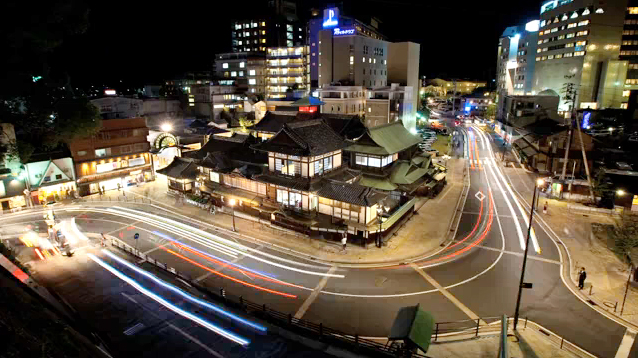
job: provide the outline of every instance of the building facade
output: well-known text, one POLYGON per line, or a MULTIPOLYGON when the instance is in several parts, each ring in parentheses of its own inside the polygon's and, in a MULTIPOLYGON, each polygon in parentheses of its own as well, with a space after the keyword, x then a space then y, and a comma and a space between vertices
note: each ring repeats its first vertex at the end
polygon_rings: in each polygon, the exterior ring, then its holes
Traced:
POLYGON ((396 83, 393 83, 389 86, 372 88, 367 91, 367 96, 365 104, 365 126, 370 127, 401 121, 408 131, 416 132, 416 122, 414 114, 416 112, 413 96, 413 88, 409 86, 400 86, 396 83))
POLYGON ((149 152, 150 146, 147 140, 149 132, 143 117, 132 118, 103 120, 100 132, 89 138, 84 138, 68 143, 75 165, 74 170, 76 174, 79 195, 85 195, 98 193, 100 189, 109 190, 121 188, 141 182, 154 180, 154 173, 149 152))
POLYGON ((300 98, 309 94, 308 54, 308 46, 268 48, 267 52, 266 69, 264 78, 266 85, 265 84, 266 99, 300 98))
POLYGON ((320 106, 320 113, 331 113, 354 114, 361 116, 365 115, 366 93, 367 89, 362 86, 333 86, 325 85, 317 91, 320 100, 326 104, 320 106))
POLYGON ((498 49, 496 86, 499 96, 510 95, 529 95, 532 91, 532 83, 536 59, 538 40, 539 20, 529 21, 525 26, 518 26, 508 27, 503 33, 499 39, 498 49))
MULTIPOLYGON (((0 157, 0 204, 3 211, 6 210, 18 209, 27 205, 25 191, 27 187, 25 180, 26 173, 22 173, 20 161, 16 158, 11 156, 7 153, 3 153, 0 157)), ((9 146, 15 143, 16 137, 13 125, 8 123, 0 123, 0 145, 5 146, 9 146)))
POLYGON ((337 83, 344 85, 371 87, 386 86, 388 71, 387 65, 388 55, 388 42, 380 39, 376 39, 360 34, 356 27, 336 28, 319 31, 318 39, 318 64, 319 68, 318 85, 320 87, 337 83))
POLYGON ((143 116, 144 114, 143 100, 136 98, 116 96, 107 96, 101 98, 90 100, 90 102, 98 108, 103 119, 130 118, 143 116))
MULTIPOLYGON (((532 93, 538 93, 547 89, 560 93, 565 84, 574 83, 578 89, 575 108, 619 108, 623 100, 623 92, 628 62, 619 60, 627 0, 614 0, 592 4, 589 0, 552 0, 544 2, 541 8, 532 93)), ((570 103, 561 102, 559 110, 569 114, 574 106, 570 103)))
POLYGON ((411 88, 412 92, 411 97, 402 99, 406 104, 407 110, 401 118, 405 127, 409 130, 416 130, 416 113, 419 103, 419 98, 418 94, 420 82, 419 77, 420 49, 420 45, 412 42, 399 42, 397 43, 389 43, 388 52, 389 50, 387 72, 388 82, 392 84, 397 84, 411 88))
POLYGON ((627 72, 623 94, 623 103, 621 107, 627 108, 626 103, 629 97, 629 91, 632 90, 638 89, 638 0, 629 0, 624 22, 621 46, 619 59, 623 61, 627 61, 627 72))

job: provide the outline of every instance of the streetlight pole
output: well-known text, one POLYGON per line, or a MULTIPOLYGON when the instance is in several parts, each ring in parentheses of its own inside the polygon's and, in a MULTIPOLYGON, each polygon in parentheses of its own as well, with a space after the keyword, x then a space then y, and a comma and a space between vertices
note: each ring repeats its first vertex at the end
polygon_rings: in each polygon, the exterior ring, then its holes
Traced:
POLYGON ((534 188, 533 197, 530 213, 529 223, 524 254, 520 280, 519 284, 518 293, 515 311, 514 322, 514 330, 516 330, 519 317, 520 304, 521 300, 523 286, 525 273, 526 264, 528 255, 529 243, 531 234, 532 222, 533 224, 534 203, 536 198, 537 192, 538 187, 543 184, 543 180, 538 178, 537 183, 534 188))
POLYGON ((378 234, 375 240, 375 245, 377 248, 381 248, 382 246, 381 231, 382 233, 382 218, 381 214, 383 213, 383 208, 380 206, 378 206, 377 209, 377 217, 379 224, 379 229, 378 234))
POLYGON ((633 271, 633 264, 630 264, 629 268, 629 272, 628 277, 626 284, 626 289, 625 291, 623 300, 620 313, 620 316, 622 316, 626 299, 628 293, 628 289, 633 271))
POLYGON ((233 231, 236 231, 235 223, 234 208, 236 201, 235 199, 230 199, 230 201, 229 202, 232 209, 232 217, 233 231))

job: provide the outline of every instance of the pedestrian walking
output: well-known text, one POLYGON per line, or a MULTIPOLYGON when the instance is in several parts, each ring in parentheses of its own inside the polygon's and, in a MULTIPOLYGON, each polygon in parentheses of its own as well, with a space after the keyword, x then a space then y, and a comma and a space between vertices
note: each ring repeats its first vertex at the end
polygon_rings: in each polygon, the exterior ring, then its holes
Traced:
POLYGON ((104 234, 105 233, 101 233, 101 238, 102 238, 101 242, 101 246, 104 247, 106 246, 105 240, 106 242, 106 238, 104 234))
POLYGON ((544 205, 543 212, 543 214, 547 214, 547 209, 548 205, 547 200, 544 205))
POLYGON ((578 286, 581 291, 584 287, 584 285, 587 275, 584 267, 583 266, 579 272, 578 281, 578 286))
POLYGON ((343 248, 343 249, 341 250, 346 251, 347 241, 347 237, 344 235, 341 241, 343 248))

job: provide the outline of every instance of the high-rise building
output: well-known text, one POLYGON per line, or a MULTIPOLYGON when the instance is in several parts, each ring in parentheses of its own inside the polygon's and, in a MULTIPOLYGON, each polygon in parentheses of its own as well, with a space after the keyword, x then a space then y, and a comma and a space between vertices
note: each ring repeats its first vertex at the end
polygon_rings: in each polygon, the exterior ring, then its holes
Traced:
POLYGON ((402 118, 404 126, 411 131, 416 131, 416 113, 418 105, 420 45, 412 42, 400 42, 396 43, 389 43, 388 51, 387 81, 393 85, 398 84, 412 91, 411 96, 404 96, 402 106, 402 118))
POLYGON ((508 27, 503 33, 499 39, 497 65, 497 91, 500 96, 509 95, 520 95, 531 94, 534 69, 536 62, 537 47, 538 41, 539 20, 529 21, 525 26, 516 26, 508 27))
POLYGON ((238 90, 256 94, 265 94, 265 82, 264 78, 265 72, 265 54, 261 53, 245 52, 234 52, 232 53, 223 53, 215 55, 214 69, 215 77, 222 81, 232 81, 233 85, 237 86, 238 90))
POLYGON ((305 45, 306 35, 306 31, 296 15, 296 5, 294 2, 282 0, 269 0, 266 8, 261 9, 253 9, 254 16, 249 15, 243 19, 238 19, 232 22, 232 52, 258 52, 265 53, 268 47, 289 47, 305 45))
POLYGON ((620 60, 628 61, 627 68, 627 72, 623 94, 623 103, 621 107, 626 108, 629 97, 629 91, 638 89, 638 0, 629 0, 624 22, 620 52, 620 60))
POLYGON ((344 85, 349 85, 370 87, 387 86, 387 74, 388 42, 362 35, 355 27, 339 27, 320 31, 318 38, 318 59, 319 72, 318 83, 319 87, 338 82, 344 85))
POLYGON ((342 15, 341 9, 335 7, 321 10, 313 9, 311 13, 312 18, 308 21, 308 41, 310 56, 310 74, 311 88, 315 89, 319 87, 319 32, 325 29, 342 28, 356 28, 357 34, 375 39, 383 40, 386 38, 377 30, 378 24, 373 18, 372 26, 364 23, 356 19, 342 15))
MULTIPOLYGON (((627 0, 614 0, 593 2, 589 0, 551 0, 543 3, 541 8, 534 74, 532 85, 532 95, 550 88, 562 96, 561 89, 568 83, 574 83, 577 89, 576 108, 620 108, 623 98, 623 92, 627 70, 627 62, 619 59, 624 20, 627 9, 627 0)), ((561 100, 559 111, 568 112, 572 109, 572 103, 561 100)))
POLYGON ((309 95, 308 54, 308 46, 268 48, 267 52, 265 78, 264 76, 266 96, 267 99, 298 98, 309 95))

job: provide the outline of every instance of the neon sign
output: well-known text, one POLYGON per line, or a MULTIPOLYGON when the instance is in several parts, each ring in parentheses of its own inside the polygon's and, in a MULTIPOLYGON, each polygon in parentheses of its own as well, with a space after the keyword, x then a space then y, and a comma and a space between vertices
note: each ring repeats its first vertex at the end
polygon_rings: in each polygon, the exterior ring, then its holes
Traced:
POLYGON ((591 116, 592 112, 585 112, 583 116, 582 127, 584 129, 589 129, 591 116))
POLYGON ((355 33, 355 29, 353 28, 349 28, 345 29, 335 28, 333 34, 335 36, 354 35, 355 33))
POLYGON ((337 8, 326 8, 328 9, 324 9, 323 22, 323 28, 325 28, 334 27, 338 25, 339 13, 339 9, 337 8))

